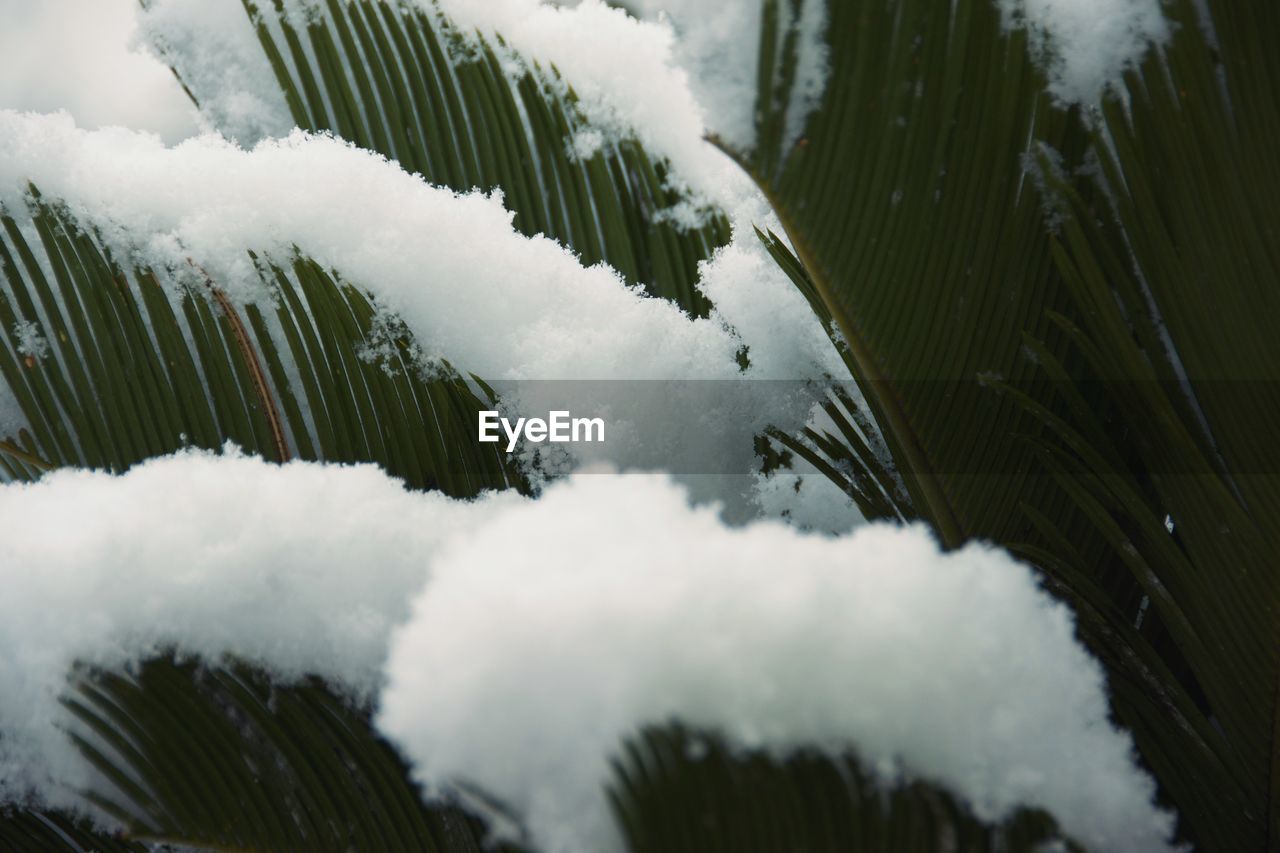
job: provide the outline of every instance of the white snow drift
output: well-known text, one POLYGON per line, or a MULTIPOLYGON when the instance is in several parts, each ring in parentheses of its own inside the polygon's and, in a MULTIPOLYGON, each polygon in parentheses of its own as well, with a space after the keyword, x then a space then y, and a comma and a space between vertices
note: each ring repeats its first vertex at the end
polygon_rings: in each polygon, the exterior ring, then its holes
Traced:
POLYGON ((602 850, 615 841, 601 793, 609 756, 636 727, 672 718, 722 731, 733 743, 784 752, 802 745, 839 750, 852 746, 875 768, 896 768, 942 782, 992 818, 1021 803, 1046 807, 1078 838, 1098 850, 1157 849, 1170 831, 1170 817, 1151 806, 1153 784, 1131 764, 1129 738, 1110 725, 1101 670, 1074 640, 1071 614, 1038 589, 1029 570, 997 551, 977 546, 943 557, 923 529, 876 526, 842 538, 807 537, 773 522, 732 531, 709 508, 691 509, 681 491, 663 477, 579 475, 534 502, 507 495, 468 503, 407 491, 371 466, 273 465, 242 457, 187 453, 141 465, 123 476, 62 470, 33 485, 0 486, 0 715, 0 791, 6 799, 33 792, 52 803, 74 803, 69 786, 99 784, 57 726, 69 722, 56 700, 74 660, 116 667, 168 647, 214 660, 227 653, 258 662, 282 680, 316 672, 357 697, 382 694, 381 724, 435 784, 463 777, 518 808, 538 842, 550 850, 602 850), (388 657, 388 633, 405 620, 388 657))
POLYGON ((722 731, 736 744, 782 752, 801 745, 854 746, 873 768, 903 768, 959 791, 985 817, 998 817, 1019 804, 1042 805, 1091 850, 1160 849, 1172 821, 1150 805, 1155 786, 1131 764, 1129 738, 1110 724, 1101 668, 1076 644, 1070 611, 1038 588, 1031 572, 1000 551, 977 545, 943 556, 925 529, 873 525, 841 538, 806 536, 774 522, 727 530, 709 508, 692 509, 665 477, 581 478, 531 504, 494 511, 475 534, 451 543, 433 564, 431 581, 414 605, 413 619, 394 639, 380 723, 422 765, 427 783, 462 777, 519 809, 545 850, 566 851, 617 849, 601 786, 609 777, 607 757, 639 724, 673 719, 722 731))

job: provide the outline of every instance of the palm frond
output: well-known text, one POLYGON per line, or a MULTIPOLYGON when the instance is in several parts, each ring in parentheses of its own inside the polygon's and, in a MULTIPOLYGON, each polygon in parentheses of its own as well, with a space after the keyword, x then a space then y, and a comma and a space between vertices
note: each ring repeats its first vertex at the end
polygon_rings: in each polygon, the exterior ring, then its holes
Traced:
POLYGON ((143 853, 151 848, 139 842, 126 840, 90 827, 84 821, 53 811, 17 808, 11 811, 0 811, 0 846, 7 850, 18 851, 65 851, 69 853, 143 853))
MULTIPOLYGON (((855 377, 893 455, 916 512, 932 521, 944 541, 954 545, 973 535, 1004 541, 1026 528, 1016 509, 1021 502, 1061 502, 1048 478, 1034 476, 1027 450, 1000 437, 1039 429, 1016 406, 982 390, 978 376, 996 375, 1021 386, 1034 382, 1032 368, 1018 352, 1024 330, 1049 339, 1045 308, 1067 309, 1066 297, 1051 260, 1038 199, 1024 185, 1022 157, 1033 135, 1072 149, 1084 145, 1083 133, 1050 103, 1021 36, 1003 34, 995 5, 982 3, 941 4, 912 0, 884 5, 846 0, 830 4, 827 31, 830 65, 825 94, 797 137, 786 126, 799 47, 783 24, 798 17, 800 3, 767 0, 761 41, 756 143, 750 151, 730 151, 768 195, 811 282, 809 298, 838 330, 855 377)), ((1063 521, 1083 536, 1088 528, 1083 519, 1063 521)))
POLYGON ((28 425, 0 446, 0 464, 11 478, 30 479, 49 466, 72 465, 121 471, 144 459, 190 447, 218 449, 228 440, 276 462, 291 458, 376 462, 415 488, 437 488, 457 497, 521 483, 504 458, 471 440, 482 391, 445 366, 430 374, 418 360, 412 335, 402 328, 383 328, 369 296, 300 255, 287 264, 255 257, 263 279, 277 296, 274 313, 252 304, 236 307, 196 265, 177 270, 125 269, 106 245, 59 206, 33 192, 27 211, 8 211, 0 219, 0 262, 6 287, 0 289, 0 368, 28 425))
MULTIPOLYGON (((518 850, 509 842, 487 847, 484 822, 440 801, 426 806, 399 755, 373 730, 368 710, 336 695, 320 681, 281 686, 255 668, 233 662, 210 667, 164 657, 150 660, 129 675, 82 669, 64 703, 78 721, 69 733, 109 784, 108 789, 86 792, 87 798, 126 826, 131 839, 209 849, 370 849, 442 851, 518 850)), ((995 825, 981 821, 947 792, 919 780, 897 784, 872 780, 852 754, 836 759, 815 751, 782 758, 730 749, 720 738, 674 726, 649 728, 621 746, 608 796, 628 848, 633 851, 776 850, 834 851, 1037 850, 1054 840, 1075 849, 1046 814, 1024 810, 995 825)))
MULTIPOLYGON (((1047 584, 1076 607, 1081 635, 1110 670, 1116 710, 1183 818, 1183 831, 1207 849, 1259 849, 1280 836, 1274 777, 1278 661, 1274 639, 1277 467, 1271 428, 1280 412, 1274 381, 1278 219, 1273 201, 1280 177, 1268 135, 1280 125, 1276 68, 1257 34, 1280 25, 1276 10, 1209 4, 1205 21, 1193 1, 1170 4, 1174 40, 1126 77, 1124 95, 1107 97, 1096 116, 1058 108, 1047 100, 1020 33, 1005 34, 988 3, 866 5, 852 0, 830 4, 831 73, 824 102, 792 149, 782 150, 792 44, 775 25, 763 33, 758 145, 734 153, 772 198, 807 275, 798 285, 822 319, 832 318, 849 346, 851 364, 918 510, 949 543, 982 536, 1010 546, 1044 570, 1047 584)), ((839 436, 811 436, 828 457, 841 452, 839 436)))
MULTIPOLYGON (((1275 789, 1276 705, 1280 658, 1275 645, 1278 533, 1275 510, 1280 499, 1280 458, 1271 436, 1280 411, 1275 375, 1280 353, 1273 329, 1280 316, 1275 283, 1280 280, 1279 219, 1274 203, 1280 172, 1266 135, 1280 125, 1280 82, 1256 33, 1280 26, 1278 10, 1209 4, 1205 21, 1195 3, 1180 2, 1165 10, 1175 24, 1172 43, 1127 77, 1124 97, 1105 101, 1085 174, 1093 196, 1061 178, 1050 184, 1067 211, 1054 257, 1078 307, 1079 323, 1055 318, 1087 362, 1130 439, 1121 447, 1107 447, 1087 409, 1053 427, 1062 444, 1045 450, 1065 491, 1090 515, 1132 572, 1186 664, 1183 671, 1162 674, 1161 694, 1196 696, 1197 706, 1179 698, 1179 711, 1194 738, 1155 719, 1134 730, 1204 849, 1258 849, 1280 838, 1280 810, 1275 789)), ((1071 565, 1063 576, 1079 579, 1079 565, 1071 565)), ((1066 395, 1080 392, 1069 383, 1058 383, 1066 395)))
MULTIPOLYGON (((315 1, 303 29, 278 0, 271 4, 243 0, 296 124, 305 130, 331 132, 366 149, 381 153, 431 182, 460 191, 502 189, 516 227, 526 235, 545 234, 578 252, 585 266, 605 261, 630 282, 644 285, 652 294, 671 299, 695 315, 705 315, 710 305, 696 288, 697 264, 729 239, 728 224, 722 213, 705 211, 705 224, 686 228, 672 218, 676 208, 694 204, 688 193, 677 188, 666 163, 649 155, 635 138, 602 134, 599 149, 585 157, 575 152, 575 139, 590 130, 571 90, 556 72, 524 61, 502 42, 492 44, 479 34, 460 32, 441 11, 395 0, 315 1)), ((171 58, 181 78, 180 55, 171 58)))
POLYGON ((649 728, 627 744, 623 756, 614 762, 616 781, 611 790, 611 803, 632 853, 722 850, 746 853, 787 850, 827 853, 849 851, 895 853, 913 851, 1034 851, 1055 843, 1065 850, 1079 849, 1058 834, 1054 821, 1043 813, 1023 810, 994 826, 978 820, 946 791, 917 780, 894 786, 872 780, 853 754, 836 758, 817 752, 795 754, 783 761, 764 753, 731 750, 721 739, 674 726, 649 728))
MULTIPOLYGON (((373 731, 369 708, 339 696, 318 680, 292 685, 273 684, 261 671, 233 662, 211 668, 163 657, 145 662, 131 675, 83 669, 64 703, 78 721, 69 734, 110 784, 110 791, 86 791, 87 798, 127 827, 128 836, 151 843, 168 843, 207 849, 276 850, 403 850, 477 853, 484 848, 485 828, 480 821, 448 805, 426 805, 407 767, 392 747, 373 731)), ((514 852, 517 848, 501 844, 494 849, 514 852)))

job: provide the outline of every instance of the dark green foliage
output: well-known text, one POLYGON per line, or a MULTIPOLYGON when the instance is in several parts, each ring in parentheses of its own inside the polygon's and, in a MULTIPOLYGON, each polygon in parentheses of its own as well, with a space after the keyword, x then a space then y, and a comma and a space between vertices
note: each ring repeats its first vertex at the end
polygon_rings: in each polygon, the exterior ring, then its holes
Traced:
MULTIPOLYGON (((128 836, 142 841, 234 850, 332 850, 479 851, 485 839, 483 822, 450 805, 426 803, 397 753, 373 731, 369 710, 314 680, 292 685, 275 684, 260 671, 233 662, 213 667, 161 657, 149 661, 127 675, 88 669, 77 673, 65 704, 77 720, 69 734, 114 790, 86 792, 89 799, 128 828, 128 836)), ((695 735, 677 725, 648 729, 621 747, 609 796, 628 848, 634 851, 875 851, 1030 851, 1059 836, 1051 817, 1023 810, 995 827, 982 823, 945 791, 919 780, 887 788, 871 781, 852 754, 835 760, 819 752, 801 752, 782 760, 757 752, 731 750, 715 735, 695 735)), ((517 847, 501 844, 487 849, 516 853, 517 847)), ((23 825, 42 819, 26 813, 23 825)))
POLYGON ((555 72, 521 62, 526 70, 514 81, 502 67, 513 58, 509 49, 455 29, 446 17, 394 0, 316 1, 316 19, 299 31, 282 11, 280 3, 243 1, 298 127, 331 132, 366 149, 379 152, 432 183, 462 191, 501 188, 520 232, 550 236, 577 252, 585 266, 605 260, 629 282, 643 284, 652 294, 672 299, 693 314, 706 314, 710 304, 695 288, 698 262, 728 240, 728 225, 722 214, 711 212, 704 227, 683 230, 663 218, 663 212, 689 198, 674 188, 665 163, 653 159, 633 137, 606 143, 589 158, 571 154, 574 135, 587 129, 573 94, 555 72))
MULTIPOLYGON (((126 826, 131 837, 215 849, 347 851, 427 851, 479 853, 484 837, 484 824, 451 806, 426 805, 406 766, 391 746, 373 732, 368 708, 338 696, 320 681, 278 686, 250 667, 233 664, 207 669, 193 663, 157 657, 128 675, 97 671, 80 672, 65 703, 79 722, 70 735, 116 789, 110 794, 90 791, 89 798, 126 826)), ((515 848, 500 844, 495 850, 515 853, 515 848)))
POLYGON ((677 725, 647 729, 625 747, 624 758, 615 762, 616 779, 610 797, 629 849, 635 853, 763 853, 777 851, 832 853, 861 850, 870 853, 929 853, 943 850, 968 853, 1036 851, 1059 837, 1052 819, 1040 812, 1020 811, 998 827, 982 823, 945 791, 918 781, 888 789, 871 781, 852 754, 835 759, 818 752, 802 752, 780 760, 762 753, 730 750, 718 737, 700 736, 677 725))
MULTIPOLYGON (((1067 207, 1054 255, 1078 307, 1079 323, 1055 318, 1087 361, 1129 440, 1107 443, 1093 411, 1074 405, 1071 417, 1053 426, 1058 440, 1041 451, 1066 491, 1091 516, 1142 587, 1186 665, 1153 677, 1170 708, 1151 708, 1133 728, 1150 762, 1203 849, 1245 850, 1280 844, 1280 797, 1276 789, 1276 703, 1280 669, 1275 602, 1280 592, 1275 556, 1280 552, 1280 451, 1273 437, 1280 414, 1280 289, 1280 164, 1272 140, 1280 122, 1280 69, 1261 34, 1280 32, 1280 9, 1273 4, 1209 3, 1218 45, 1205 36, 1192 1, 1165 10, 1175 25, 1173 43, 1126 78, 1129 105, 1108 98, 1095 131, 1090 166, 1075 183, 1058 176, 1052 187, 1067 207)), ((1087 590, 1081 565, 1069 551, 1054 553, 1067 584, 1087 590)))
MULTIPOLYGON (((772 198, 799 258, 772 236, 761 237, 825 322, 833 320, 849 345, 847 356, 917 510, 952 546, 975 536, 1006 544, 1041 568, 1051 589, 1076 607, 1082 637, 1109 669, 1115 708, 1182 819, 1182 830, 1205 850, 1252 850, 1280 844, 1276 775, 1277 620, 1280 478, 1273 426, 1279 421, 1280 322, 1280 163, 1273 146, 1280 120, 1280 73, 1265 33, 1280 33, 1280 6, 1209 2, 1218 45, 1207 37, 1191 0, 1168 4, 1174 40, 1126 77, 1124 99, 1112 92, 1097 113, 1064 110, 1048 101, 1019 34, 1002 35, 993 4, 832 1, 830 27, 833 70, 824 101, 793 150, 781 150, 792 44, 777 27, 762 34, 759 144, 736 155, 772 198)), ((846 436, 776 437, 849 489, 848 470, 875 457, 846 436)), ((777 22, 780 2, 766 2, 766 22, 777 22)))
POLYGON ((0 850, 16 853, 50 853, 55 850, 70 853, 142 853, 150 848, 146 845, 135 841, 129 841, 94 829, 83 822, 56 812, 19 809, 0 811, 0 850))
POLYGON ((236 308, 197 266, 175 271, 136 269, 127 274, 105 245, 63 211, 35 195, 27 212, 9 211, 1 218, 0 259, 7 288, 0 288, 0 368, 30 427, 0 446, 0 465, 11 478, 30 479, 44 467, 72 465, 121 471, 138 462, 189 446, 218 449, 228 440, 271 461, 291 458, 376 462, 415 488, 437 488, 460 498, 519 482, 501 455, 472 441, 476 410, 484 406, 464 379, 446 372, 430 378, 413 358, 413 341, 405 329, 374 330, 375 309, 366 295, 302 257, 285 270, 265 259, 258 259, 264 280, 278 295, 276 310, 265 314, 252 304, 236 308), (20 353, 17 326, 32 323, 49 347, 43 358, 20 353), (284 364, 295 367, 301 387, 295 387, 284 364), (370 344, 378 344, 379 360, 366 356, 370 344))
POLYGON ((1039 431, 1033 421, 997 395, 976 396, 972 387, 979 374, 998 375, 1021 386, 1033 384, 1034 367, 1019 355, 1020 334, 1048 330, 1045 308, 1067 307, 1044 233, 1039 200, 1025 185, 1021 158, 1032 133, 1072 149, 1085 141, 1073 122, 1050 109, 1042 78, 1030 63, 1023 37, 1002 35, 994 4, 983 2, 938 3, 925 0, 879 3, 838 0, 830 4, 831 69, 824 98, 791 151, 781 151, 796 44, 777 31, 777 7, 790 0, 767 0, 762 41, 757 144, 752 151, 732 152, 767 193, 811 281, 810 301, 819 303, 848 346, 847 360, 892 451, 916 513, 931 519, 946 543, 955 544, 970 536, 1006 539, 1026 529, 1016 510, 1021 501, 1064 504, 1047 478, 1033 476, 1030 453, 1014 441, 992 442, 990 436, 1039 431), (953 395, 957 390, 982 403, 957 415, 953 395))

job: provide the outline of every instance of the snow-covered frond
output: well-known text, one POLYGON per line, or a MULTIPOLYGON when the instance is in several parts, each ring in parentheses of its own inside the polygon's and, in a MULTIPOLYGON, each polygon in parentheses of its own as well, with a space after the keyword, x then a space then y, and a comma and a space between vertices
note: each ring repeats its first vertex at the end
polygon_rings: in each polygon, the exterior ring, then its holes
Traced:
POLYGON ((1152 782, 1132 765, 1129 739, 1110 724, 1101 670, 1074 640, 1071 614, 1041 591, 1029 569, 982 545, 944 556, 923 528, 868 527, 840 539, 803 535, 773 522, 732 530, 662 477, 582 474, 536 501, 503 495, 466 503, 408 491, 373 468, 267 463, 243 457, 188 453, 138 466, 124 476, 60 471, 35 484, 0 487, 0 571, 7 572, 0 624, 10 655, 0 673, 0 740, 9 794, 32 788, 56 803, 76 802, 67 788, 96 783, 83 759, 57 728, 68 720, 56 701, 72 662, 115 668, 167 648, 214 663, 228 655, 257 664, 285 681, 316 673, 357 698, 380 694, 380 723, 432 783, 467 783, 516 808, 544 849, 607 850, 612 838, 603 792, 610 755, 641 726, 674 718, 781 756, 803 747, 859 751, 890 785, 898 772, 946 784, 988 820, 1024 804, 1047 808, 1067 832, 1099 850, 1155 849, 1168 832, 1170 817, 1151 807, 1152 782), (79 520, 75 538, 51 528, 69 515, 79 520))

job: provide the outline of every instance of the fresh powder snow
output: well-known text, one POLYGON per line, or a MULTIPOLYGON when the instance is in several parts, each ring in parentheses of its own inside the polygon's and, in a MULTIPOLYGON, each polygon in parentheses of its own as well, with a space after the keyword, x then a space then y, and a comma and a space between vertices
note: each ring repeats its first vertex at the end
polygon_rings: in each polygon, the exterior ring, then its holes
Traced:
MULTIPOLYGON (((526 237, 515 230, 499 195, 463 194, 431 186, 381 157, 329 137, 294 133, 247 150, 216 135, 203 135, 169 149, 153 136, 117 129, 83 132, 66 115, 38 116, 0 111, 0 205, 20 212, 29 180, 48 198, 63 200, 84 226, 93 226, 125 257, 160 268, 188 270, 191 258, 237 303, 271 300, 248 254, 250 250, 286 261, 296 248, 373 293, 380 307, 409 326, 428 359, 442 358, 487 380, 818 380, 844 369, 803 298, 758 247, 730 246, 704 265, 701 278, 718 307, 710 318, 694 319, 669 302, 646 296, 604 265, 584 268, 573 253, 546 237, 526 237), (744 372, 736 359, 745 345, 752 363, 744 372)), ((716 423, 725 440, 704 445, 717 456, 699 460, 703 470, 737 476, 729 496, 718 482, 704 479, 702 497, 726 496, 739 516, 751 513, 755 436, 769 426, 792 431, 801 427, 810 407, 766 383, 739 382, 716 423)), ((644 406, 623 384, 593 387, 589 401, 631 427, 609 443, 607 460, 622 467, 655 467, 663 448, 676 448, 707 416, 693 408, 644 406)), ((510 405, 530 415, 569 407, 557 394, 565 384, 524 383, 510 405)))
POLYGON ((1097 850, 1161 849, 1173 820, 1151 804, 1155 785, 1132 764, 1130 738, 1110 724, 1102 670, 1075 641, 1071 613, 1038 588, 1030 569, 980 544, 944 556, 923 528, 873 525, 839 538, 804 535, 773 521, 729 529, 710 507, 691 508, 685 493, 664 476, 582 474, 555 486, 536 502, 506 493, 466 502, 410 491, 372 466, 270 463, 229 453, 187 452, 139 465, 123 475, 67 470, 0 490, 0 646, 0 782, 5 799, 34 795, 47 804, 88 808, 72 791, 102 784, 59 727, 76 725, 57 700, 74 661, 117 668, 168 649, 214 662, 229 654, 256 663, 284 682, 315 672, 355 701, 374 700, 381 728, 407 751, 421 778, 438 791, 463 778, 517 808, 543 850, 616 850, 603 795, 610 757, 637 727, 670 719, 721 732, 734 744, 785 753, 801 746, 856 752, 891 785, 899 774, 942 782, 990 818, 1023 804, 1047 807, 1070 834, 1097 850))

